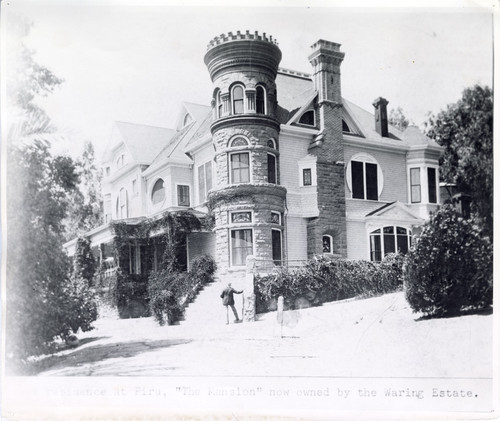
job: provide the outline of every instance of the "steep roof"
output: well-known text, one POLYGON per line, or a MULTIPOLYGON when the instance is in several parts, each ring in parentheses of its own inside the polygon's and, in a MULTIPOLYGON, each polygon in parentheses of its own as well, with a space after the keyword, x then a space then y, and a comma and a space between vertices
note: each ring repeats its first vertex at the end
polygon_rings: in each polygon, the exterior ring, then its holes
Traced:
POLYGON ((123 122, 115 122, 111 139, 104 153, 103 159, 108 161, 114 148, 122 142, 129 152, 134 162, 151 163, 164 146, 172 137, 175 133, 175 130, 166 128, 123 122))
POLYGON ((278 120, 284 125, 314 94, 313 84, 309 75, 284 69, 279 69, 276 79, 278 107, 278 120))

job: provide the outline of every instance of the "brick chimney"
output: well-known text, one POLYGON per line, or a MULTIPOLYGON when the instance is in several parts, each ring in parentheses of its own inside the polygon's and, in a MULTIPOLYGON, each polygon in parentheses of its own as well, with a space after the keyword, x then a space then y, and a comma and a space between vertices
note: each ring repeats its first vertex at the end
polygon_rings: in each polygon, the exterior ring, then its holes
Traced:
POLYGON ((382 97, 378 97, 373 103, 374 108, 375 106, 375 128, 377 132, 383 137, 388 137, 388 126, 387 107, 388 101, 382 97))

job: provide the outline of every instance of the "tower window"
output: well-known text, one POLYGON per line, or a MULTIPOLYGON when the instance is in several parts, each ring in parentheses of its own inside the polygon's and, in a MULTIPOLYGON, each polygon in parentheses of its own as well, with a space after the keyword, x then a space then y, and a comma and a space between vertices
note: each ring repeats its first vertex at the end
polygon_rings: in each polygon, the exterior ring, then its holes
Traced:
POLYGON ((311 126, 315 126, 315 117, 314 110, 310 110, 308 111, 307 111, 300 117, 299 124, 302 124, 311 126))
POLYGON ((272 258, 274 262, 275 265, 281 265, 282 263, 282 231, 277 229, 272 229, 272 258))
POLYGON ((245 138, 241 137, 237 137, 233 139, 230 144, 230 147, 237 147, 248 146, 248 142, 245 138))
POLYGON ((267 154, 268 170, 268 183, 277 184, 277 173, 276 156, 272 154, 267 154))
POLYGON ((217 116, 218 118, 222 117, 223 103, 221 95, 221 91, 218 91, 216 99, 217 112, 217 116))
POLYGON ((244 94, 243 87, 239 85, 238 85, 233 88, 232 94, 233 114, 240 114, 244 112, 244 94))
POLYGON ((259 85, 256 89, 256 112, 259 114, 265 114, 266 112, 265 107, 265 92, 263 87, 259 85))
POLYGON ((235 184, 240 183, 248 183, 250 180, 250 167, 249 152, 243 153, 235 153, 230 155, 230 169, 231 183, 235 184))
POLYGON ((231 260, 232 266, 244 266, 246 263, 246 257, 253 254, 253 240, 252 229, 239 229, 237 230, 231 230, 231 260))

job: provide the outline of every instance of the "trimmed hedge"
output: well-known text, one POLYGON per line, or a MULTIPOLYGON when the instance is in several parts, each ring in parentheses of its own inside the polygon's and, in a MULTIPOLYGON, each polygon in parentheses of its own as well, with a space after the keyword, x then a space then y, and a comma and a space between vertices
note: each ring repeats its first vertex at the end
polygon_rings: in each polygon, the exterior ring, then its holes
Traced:
POLYGON ((425 225, 413 249, 409 252, 404 274, 406 298, 413 310, 428 315, 457 315, 461 310, 480 309, 487 308, 492 304, 493 290, 493 251, 491 242, 476 220, 463 218, 454 207, 447 205, 438 210, 425 225))
POLYGON ((286 309, 293 309, 311 305, 320 305, 325 302, 335 301, 358 296, 373 296, 395 291, 402 287, 402 269, 404 258, 401 254, 387 255, 381 263, 330 258, 325 256, 317 256, 309 261, 302 267, 292 271, 285 268, 280 268, 265 277, 256 277, 256 287, 257 313, 274 310, 276 298, 283 295, 286 309))

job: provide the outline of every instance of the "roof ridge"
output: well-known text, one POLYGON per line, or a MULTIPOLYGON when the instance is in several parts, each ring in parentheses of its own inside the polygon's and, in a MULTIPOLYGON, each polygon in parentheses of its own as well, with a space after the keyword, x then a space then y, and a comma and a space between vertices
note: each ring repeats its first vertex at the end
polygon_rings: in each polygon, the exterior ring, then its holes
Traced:
POLYGON ((166 130, 176 131, 175 129, 161 126, 158 126, 140 123, 129 122, 125 121, 115 120, 114 123, 117 124, 124 124, 138 126, 146 127, 155 128, 166 130))

